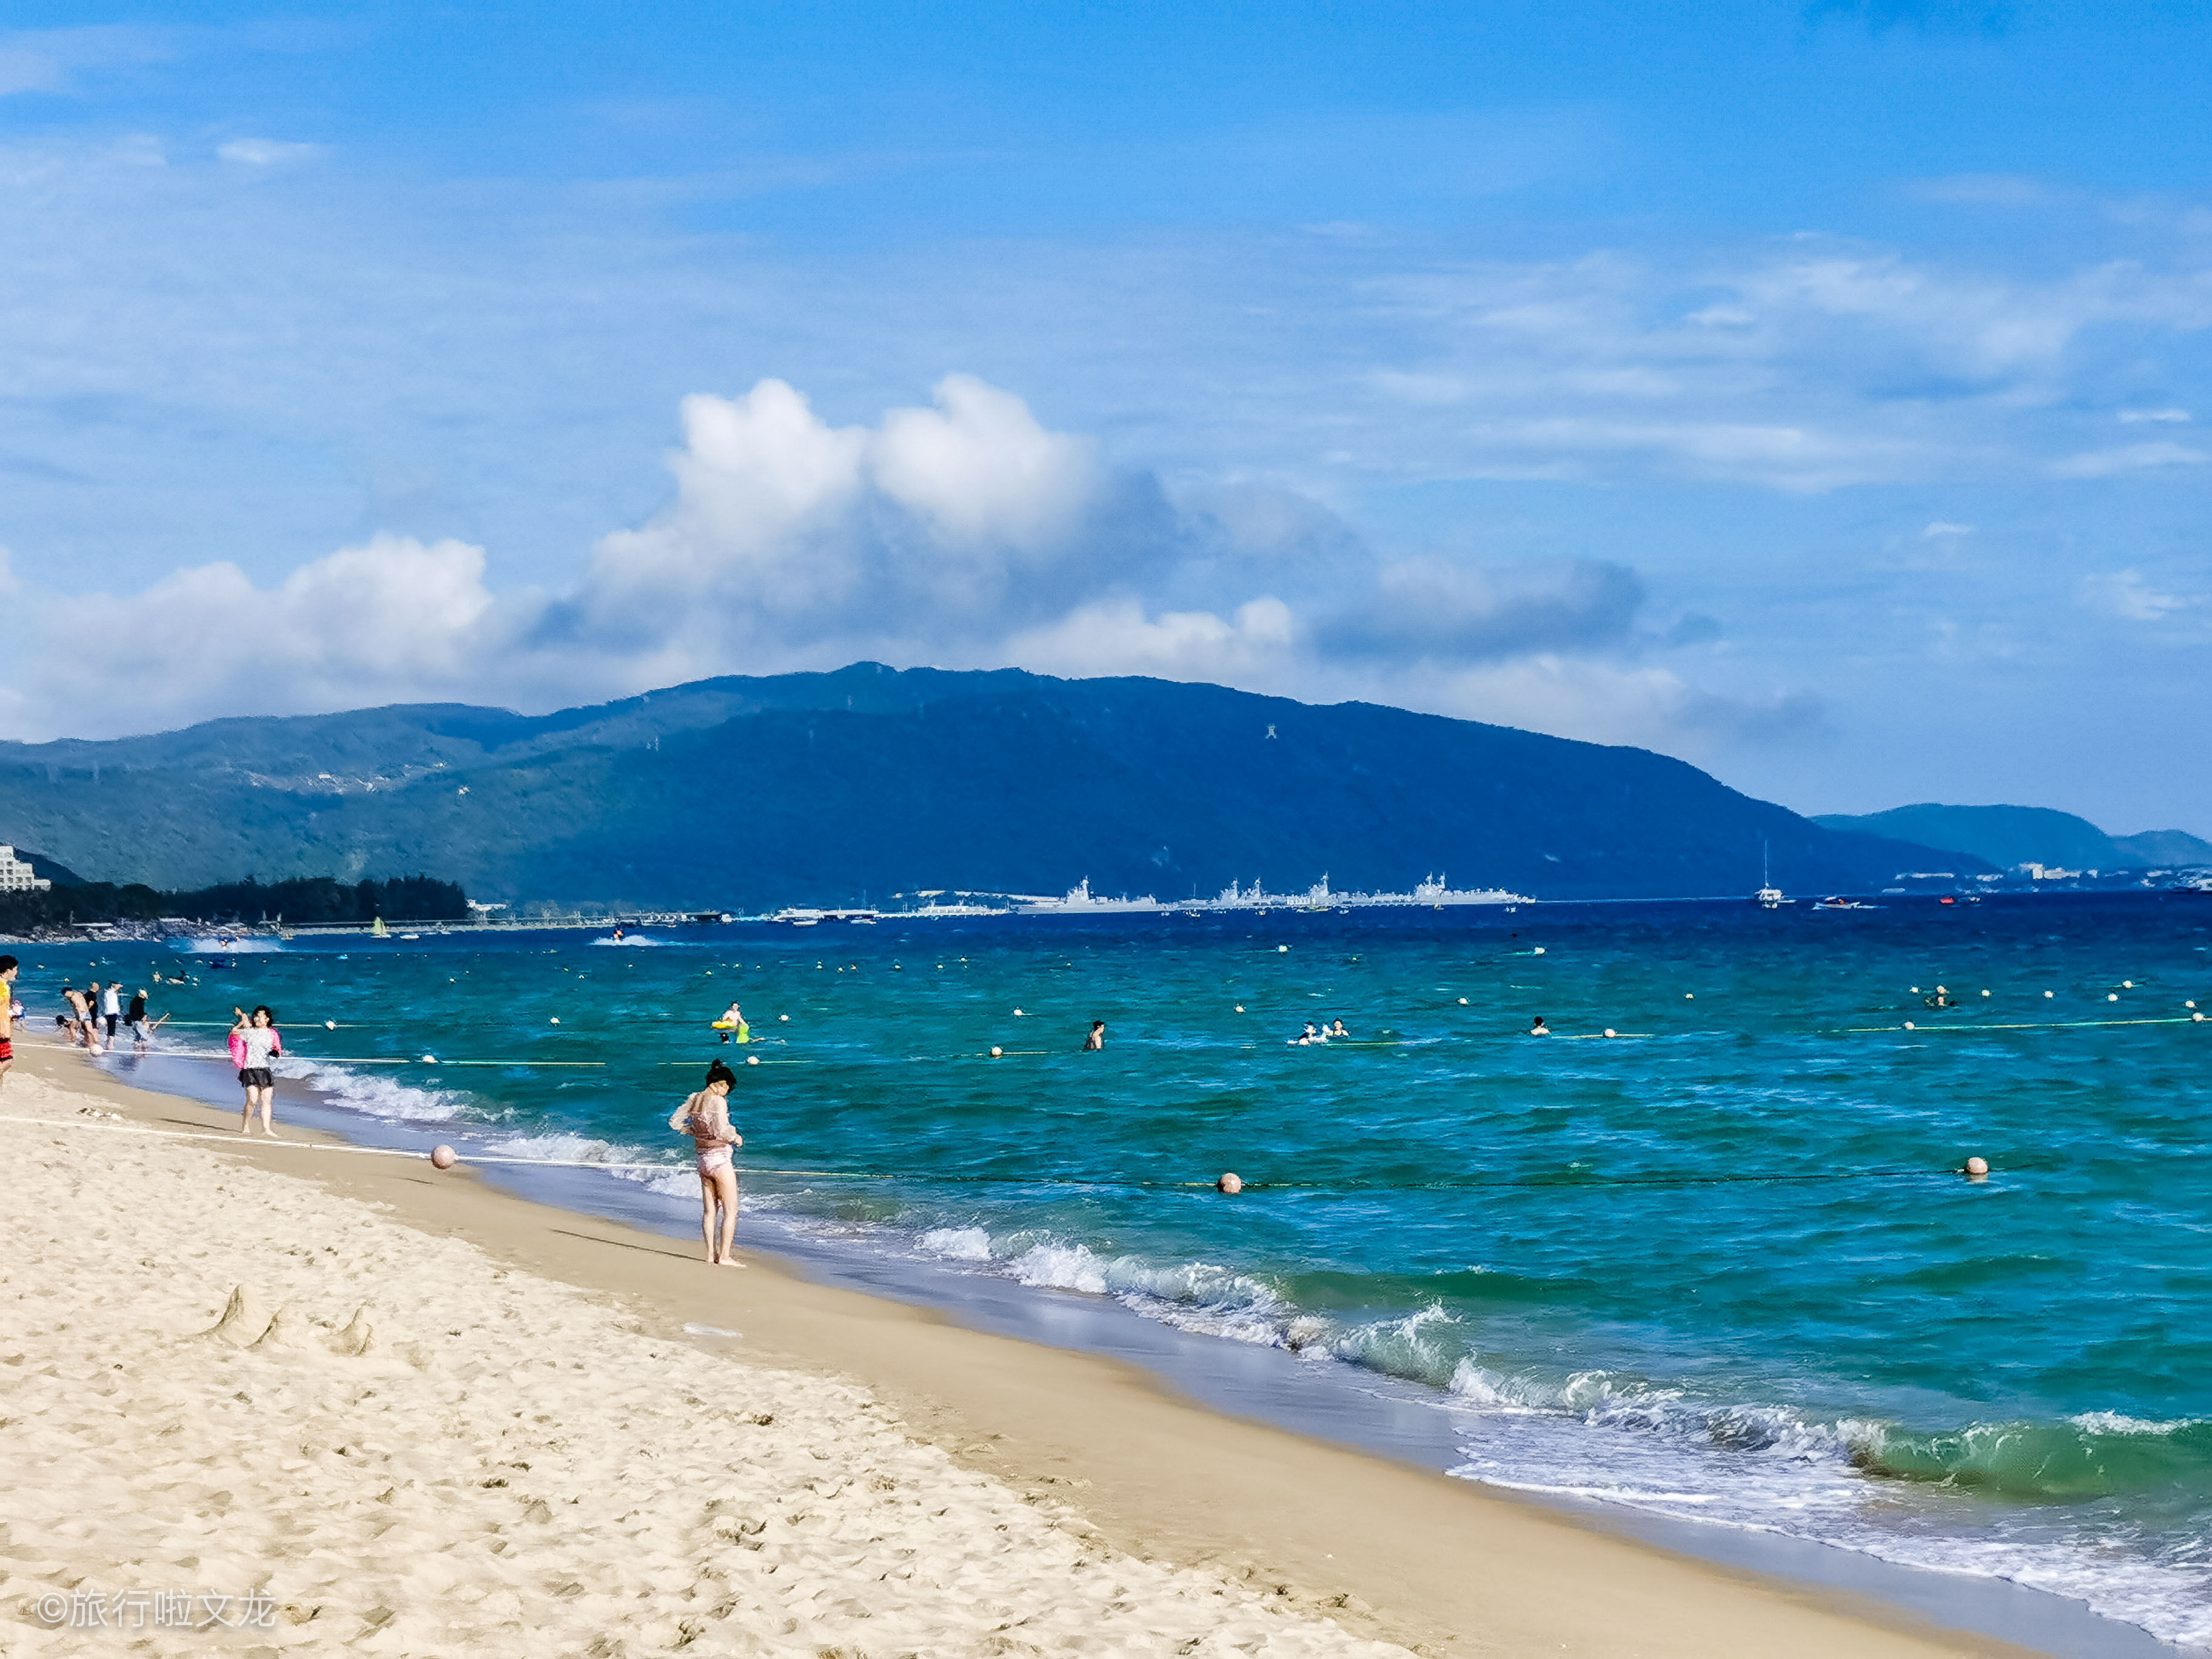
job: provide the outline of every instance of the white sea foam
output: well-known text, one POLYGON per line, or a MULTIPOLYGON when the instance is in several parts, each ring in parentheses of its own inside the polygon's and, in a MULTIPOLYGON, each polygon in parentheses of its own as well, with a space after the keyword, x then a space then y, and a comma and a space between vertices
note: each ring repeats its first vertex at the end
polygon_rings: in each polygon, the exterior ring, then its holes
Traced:
POLYGON ((992 1258, 991 1243, 988 1233, 981 1227, 934 1229, 923 1232, 916 1241, 921 1249, 933 1255, 957 1261, 988 1261, 992 1258))
POLYGON ((415 1086, 385 1074, 356 1071, 342 1064, 289 1056, 281 1058, 273 1069, 281 1076, 306 1082, 339 1105, 374 1116, 404 1121, 446 1121, 464 1116, 469 1104, 468 1097, 459 1091, 415 1086))
POLYGON ((2109 1411, 2096 1411, 2075 1414, 2065 1420, 2092 1433, 2154 1437, 2164 1437, 2200 1425, 2202 1419, 2182 1419, 2160 1421, 2146 1420, 2109 1411))

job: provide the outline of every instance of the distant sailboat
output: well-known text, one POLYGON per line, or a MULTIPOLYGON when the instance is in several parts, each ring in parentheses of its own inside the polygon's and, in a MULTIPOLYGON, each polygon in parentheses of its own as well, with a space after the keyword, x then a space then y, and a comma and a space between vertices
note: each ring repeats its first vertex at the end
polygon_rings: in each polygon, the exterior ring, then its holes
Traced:
POLYGON ((1786 898, 1780 890, 1772 885, 1769 866, 1768 843, 1762 841, 1762 886, 1755 895, 1755 902, 1764 908, 1771 909, 1793 902, 1786 898))
POLYGON ((389 935, 389 930, 380 915, 374 919, 370 931, 372 937, 378 939, 386 939, 389 935))

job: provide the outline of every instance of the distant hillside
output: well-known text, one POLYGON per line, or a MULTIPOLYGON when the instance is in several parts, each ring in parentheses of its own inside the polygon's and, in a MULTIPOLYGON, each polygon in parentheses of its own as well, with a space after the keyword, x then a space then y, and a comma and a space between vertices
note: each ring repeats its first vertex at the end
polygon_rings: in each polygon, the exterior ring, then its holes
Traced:
MULTIPOLYGON (((1209 896, 1234 880, 1297 890, 1326 875, 1339 889, 1405 890, 1426 875, 1559 897, 1741 894, 1758 886, 1763 843, 1778 883, 1794 891, 1874 889, 1939 858, 1925 848, 1826 830, 1661 756, 1357 703, 1320 708, 1213 687, 1132 678, 1066 681, 1017 672, 957 673, 860 665, 832 673, 719 679, 538 718, 463 706, 402 707, 313 718, 230 720, 146 738, 0 745, 0 831, 49 848, 98 879, 190 889, 238 878, 333 874, 342 880, 426 872, 490 899, 761 908, 937 888, 1056 893, 1087 877, 1098 892, 1209 896)), ((1939 867, 1977 870, 1978 862, 1945 853, 1939 867)))
POLYGON ((1921 804, 1869 815, 1817 815, 1812 821, 1838 831, 1890 836, 1948 850, 1971 854, 2002 870, 2030 863, 2105 871, 2212 864, 2212 844, 2179 830, 2153 831, 2124 837, 2111 836, 2084 818, 2054 810, 2010 805, 1967 806, 1921 804))

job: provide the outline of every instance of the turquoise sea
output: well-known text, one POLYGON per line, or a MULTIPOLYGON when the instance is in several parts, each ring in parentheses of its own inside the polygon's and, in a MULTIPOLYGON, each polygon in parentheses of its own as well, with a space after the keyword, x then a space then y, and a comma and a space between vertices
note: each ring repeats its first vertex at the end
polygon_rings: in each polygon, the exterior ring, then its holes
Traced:
POLYGON ((234 1001, 274 1005, 301 1078, 387 1139, 419 1133, 473 1152, 670 1164, 602 1178, 682 1222, 696 1188, 665 1117, 717 1054, 738 1060, 748 1213, 840 1249, 1121 1305, 1148 1320, 1407 1386, 1446 1417, 1469 1479, 1821 1540, 1881 1558, 2051 1589, 2183 1645, 2212 1643, 2212 896, 2148 894, 1893 900, 1877 910, 1662 904, 704 928, 632 936, 529 933, 259 942, 226 971, 174 947, 28 947, 20 997, 49 1026, 63 979, 187 972, 197 983, 148 985, 172 1023, 157 1054, 106 1062, 154 1085, 230 1097, 220 1027, 234 1001), (707 1024, 735 998, 757 1040, 723 1048, 707 1024), (1342 1018, 1356 1042, 1292 1046, 1304 1022, 1342 1018), (1092 1018, 1109 1022, 1103 1053, 1079 1051, 1092 1018), (1225 1170, 1253 1184, 1232 1199, 1210 1185, 1225 1170), (1986 1182, 1954 1173, 1970 1154, 1990 1161, 1986 1182))

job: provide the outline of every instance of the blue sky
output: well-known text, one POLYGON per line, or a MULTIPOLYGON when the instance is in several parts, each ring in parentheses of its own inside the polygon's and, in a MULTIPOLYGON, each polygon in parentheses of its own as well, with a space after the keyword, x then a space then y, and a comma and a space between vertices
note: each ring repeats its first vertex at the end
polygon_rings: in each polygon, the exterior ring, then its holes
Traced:
POLYGON ((435 696, 544 708, 702 675, 883 660, 1204 678, 1312 698, 1362 697, 1672 751, 1802 811, 1865 811, 1923 799, 2058 805, 2118 830, 2212 827, 2212 776, 2199 712, 2211 634, 2212 12, 2199 5, 1741 5, 1018 7, 12 8, 0 55, 0 529, 14 631, 0 732, 100 735, 237 714, 435 696))

